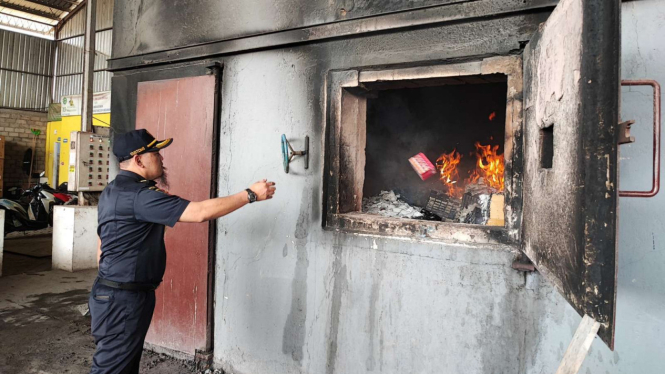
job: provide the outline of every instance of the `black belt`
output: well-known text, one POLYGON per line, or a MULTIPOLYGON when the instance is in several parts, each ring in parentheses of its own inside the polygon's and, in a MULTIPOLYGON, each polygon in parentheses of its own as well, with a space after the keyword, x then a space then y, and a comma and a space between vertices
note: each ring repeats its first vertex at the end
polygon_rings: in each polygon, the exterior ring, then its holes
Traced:
POLYGON ((101 284, 112 288, 119 289, 127 290, 144 291, 150 291, 154 290, 158 288, 159 284, 143 283, 121 283, 104 279, 98 276, 97 282, 101 284))

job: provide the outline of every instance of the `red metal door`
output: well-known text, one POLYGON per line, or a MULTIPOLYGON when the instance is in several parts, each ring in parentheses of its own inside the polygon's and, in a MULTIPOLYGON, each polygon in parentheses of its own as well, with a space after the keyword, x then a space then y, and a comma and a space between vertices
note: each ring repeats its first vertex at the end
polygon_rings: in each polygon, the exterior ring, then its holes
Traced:
MULTIPOLYGON (((213 136, 216 76, 205 76, 138 83, 136 128, 145 128, 159 139, 174 137, 174 143, 162 152, 167 170, 170 193, 192 201, 201 201, 211 197, 212 160, 214 140, 213 136)), ((189 224, 178 223, 174 228, 166 230, 167 266, 163 282, 156 293, 157 301, 153 319, 146 341, 154 345, 191 354, 197 349, 205 350, 207 330, 211 327, 208 314, 208 295, 209 223, 189 224)))

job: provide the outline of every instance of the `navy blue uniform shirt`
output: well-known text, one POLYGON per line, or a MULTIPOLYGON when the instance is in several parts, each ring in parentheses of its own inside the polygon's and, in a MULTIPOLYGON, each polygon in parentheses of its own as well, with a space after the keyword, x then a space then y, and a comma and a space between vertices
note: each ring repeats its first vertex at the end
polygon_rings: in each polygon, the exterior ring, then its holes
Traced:
POLYGON ((176 224, 190 201, 166 193, 155 187, 156 182, 144 180, 140 175, 123 169, 117 176, 102 192, 98 206, 98 227, 97 231, 102 243, 99 270, 99 276, 105 279, 123 283, 130 282, 159 284, 164 274, 166 263, 166 253, 164 239, 165 225, 172 227, 176 224))

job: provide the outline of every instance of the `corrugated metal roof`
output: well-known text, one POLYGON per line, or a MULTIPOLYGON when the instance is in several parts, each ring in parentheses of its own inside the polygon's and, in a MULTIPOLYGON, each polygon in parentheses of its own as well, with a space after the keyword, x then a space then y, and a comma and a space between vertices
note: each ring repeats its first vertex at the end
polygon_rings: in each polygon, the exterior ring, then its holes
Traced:
MULTIPOLYGON (((82 4, 70 13, 59 11, 66 16, 58 21, 44 22, 52 31, 56 23, 59 30, 55 32, 56 41, 42 39, 0 29, 0 107, 17 108, 35 110, 44 110, 53 99, 57 103, 63 95, 80 94, 82 84, 85 19, 85 1, 63 0, 35 0, 36 6, 43 6, 47 3, 57 6, 67 3, 71 5, 82 4)), ((95 59, 93 88, 95 92, 110 90, 112 73, 106 71, 107 61, 111 56, 112 38, 113 0, 97 0, 97 27, 95 47, 95 59)), ((4 10, 0 9, 0 26, 5 16, 4 10)), ((10 0, 0 0, 1 4, 10 0)))
POLYGON ((0 0, 0 26, 4 26, 52 37, 56 26, 85 3, 85 0, 0 0))
MULTIPOLYGON (((86 14, 85 10, 86 6, 85 3, 75 14, 71 15, 67 21, 59 25, 59 29, 56 38, 61 39, 83 35, 85 31, 85 24, 86 14)), ((96 9, 96 30, 105 30, 111 28, 113 24, 113 10, 114 0, 97 0, 96 9)))

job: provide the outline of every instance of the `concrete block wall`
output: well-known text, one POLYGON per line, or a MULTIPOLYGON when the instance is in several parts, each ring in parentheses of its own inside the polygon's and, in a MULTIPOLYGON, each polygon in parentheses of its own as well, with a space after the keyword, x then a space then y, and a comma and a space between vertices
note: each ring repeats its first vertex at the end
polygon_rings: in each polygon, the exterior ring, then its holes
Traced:
POLYGON ((27 183, 28 177, 22 170, 22 164, 25 151, 29 148, 33 148, 33 136, 30 129, 40 129, 42 133, 38 136, 34 152, 34 161, 33 172, 42 172, 45 168, 47 113, 36 112, 7 109, 0 109, 0 134, 6 136, 4 170, 3 174, 4 182, 4 189, 14 186, 20 185, 22 186, 27 183))

